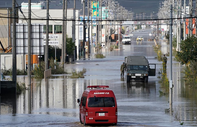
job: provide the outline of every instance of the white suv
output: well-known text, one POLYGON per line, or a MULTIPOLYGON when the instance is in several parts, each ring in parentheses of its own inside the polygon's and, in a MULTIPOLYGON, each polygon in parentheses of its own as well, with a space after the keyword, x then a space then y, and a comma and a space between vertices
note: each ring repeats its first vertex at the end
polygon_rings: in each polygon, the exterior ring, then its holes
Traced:
POLYGON ((131 39, 130 36, 123 36, 122 41, 123 44, 130 44, 131 43, 131 39))

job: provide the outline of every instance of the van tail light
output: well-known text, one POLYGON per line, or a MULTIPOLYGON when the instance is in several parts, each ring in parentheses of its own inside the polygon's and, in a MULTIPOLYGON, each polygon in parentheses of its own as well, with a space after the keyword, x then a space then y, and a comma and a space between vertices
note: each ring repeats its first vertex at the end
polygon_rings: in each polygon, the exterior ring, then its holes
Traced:
POLYGON ((118 115, 117 108, 116 109, 116 115, 118 115))
POLYGON ((88 111, 87 108, 85 112, 87 113, 85 113, 87 117, 88 115, 88 111))

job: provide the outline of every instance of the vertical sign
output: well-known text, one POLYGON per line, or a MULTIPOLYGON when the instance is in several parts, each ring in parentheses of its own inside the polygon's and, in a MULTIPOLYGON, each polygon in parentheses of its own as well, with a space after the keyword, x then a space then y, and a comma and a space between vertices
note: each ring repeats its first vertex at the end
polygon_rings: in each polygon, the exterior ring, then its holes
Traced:
POLYGON ((108 17, 108 10, 109 12, 108 7, 102 7, 102 19, 107 19, 108 17))
POLYGON ((99 2, 93 1, 91 2, 92 12, 92 16, 94 17, 95 16, 96 17, 97 16, 98 18, 99 14, 99 2))
POLYGON ((186 19, 186 27, 185 25, 186 29, 185 34, 188 34, 189 32, 189 19, 186 19))

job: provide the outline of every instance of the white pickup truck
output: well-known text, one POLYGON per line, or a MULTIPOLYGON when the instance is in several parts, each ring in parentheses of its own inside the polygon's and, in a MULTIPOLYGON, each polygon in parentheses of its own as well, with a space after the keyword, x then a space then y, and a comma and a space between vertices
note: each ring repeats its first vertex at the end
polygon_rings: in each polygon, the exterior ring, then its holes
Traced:
POLYGON ((122 38, 122 44, 131 44, 131 36, 129 35, 123 35, 122 38))

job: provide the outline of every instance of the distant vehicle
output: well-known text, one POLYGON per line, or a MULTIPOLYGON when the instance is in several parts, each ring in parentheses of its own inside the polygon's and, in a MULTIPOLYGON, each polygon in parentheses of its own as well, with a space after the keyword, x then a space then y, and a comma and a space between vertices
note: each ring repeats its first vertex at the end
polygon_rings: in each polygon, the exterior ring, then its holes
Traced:
POLYGON ((131 39, 130 35, 123 35, 122 38, 122 44, 131 44, 131 39))
POLYGON ((138 36, 136 39, 136 41, 143 41, 144 40, 142 36, 138 36))
POLYGON ((127 82, 131 82, 129 81, 133 79, 136 80, 141 80, 145 82, 146 84, 148 81, 148 77, 151 76, 155 76, 156 66, 156 64, 149 64, 149 63, 146 57, 144 56, 129 56, 125 57, 126 70, 127 76, 126 74, 127 78, 126 76, 127 80, 127 82))
POLYGON ((77 99, 77 101, 79 104, 79 109, 80 111, 79 116, 80 122, 84 124, 84 125, 89 124, 117 124, 117 104, 115 96, 112 90, 105 88, 109 88, 109 86, 103 86, 99 85, 101 86, 88 86, 86 90, 83 93, 81 99, 77 99))
POLYGON ((105 48, 103 47, 105 47, 105 43, 103 41, 101 44, 101 47, 105 48))

